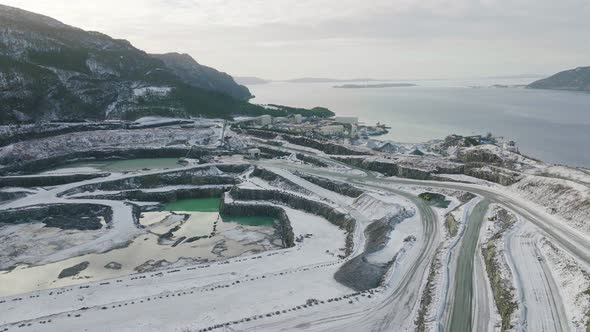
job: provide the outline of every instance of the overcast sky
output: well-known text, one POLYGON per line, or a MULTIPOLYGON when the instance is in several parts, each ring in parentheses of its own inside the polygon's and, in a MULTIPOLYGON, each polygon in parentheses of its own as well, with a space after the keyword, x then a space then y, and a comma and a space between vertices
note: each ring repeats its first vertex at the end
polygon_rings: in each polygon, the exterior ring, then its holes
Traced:
POLYGON ((88 30, 97 30, 117 38, 128 39, 137 47, 153 53, 176 52, 189 53, 198 61, 237 76, 254 76, 273 79, 281 79, 307 76, 342 78, 365 77, 401 79, 426 78, 454 78, 530 74, 547 74, 574 67, 590 65, 590 0, 99 0, 0 0, 1 3, 48 15, 68 24, 88 30))

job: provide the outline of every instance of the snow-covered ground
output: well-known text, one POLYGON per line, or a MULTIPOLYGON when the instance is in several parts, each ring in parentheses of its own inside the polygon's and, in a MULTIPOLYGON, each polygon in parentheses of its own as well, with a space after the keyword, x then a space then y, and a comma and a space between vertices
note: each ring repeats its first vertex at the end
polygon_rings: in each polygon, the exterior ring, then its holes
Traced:
MULTIPOLYGON (((279 176, 271 182, 252 175, 255 167, 235 176, 240 188, 278 191, 318 202, 355 220, 351 255, 342 258, 350 234, 322 217, 273 201, 250 201, 246 203, 282 208, 289 218, 296 241, 292 248, 280 248, 273 227, 259 228, 220 222, 217 213, 178 212, 144 212, 138 221, 133 220, 133 207, 126 202, 92 198, 118 191, 98 191, 62 196, 63 192, 85 184, 125 179, 144 174, 164 174, 170 171, 139 171, 53 187, 28 189, 27 196, 6 202, 1 208, 23 208, 41 204, 91 203, 109 206, 114 213, 112 224, 97 231, 71 232, 47 228, 40 224, 0 225, 0 237, 10 247, 34 234, 35 246, 2 256, 0 262, 36 257, 29 267, 22 265, 13 270, 0 272, 0 330, 88 330, 197 331, 210 328, 250 331, 306 330, 311 331, 415 331, 418 317, 423 317, 427 331, 444 330, 452 316, 457 279, 473 278, 473 307, 461 313, 472 322, 473 330, 498 330, 502 320, 496 307, 482 251, 483 247, 494 242, 500 278, 512 282, 519 307, 512 320, 513 330, 583 330, 587 324, 590 252, 588 220, 589 173, 560 166, 551 166, 490 146, 465 149, 463 153, 490 153, 502 156, 523 178, 508 188, 466 175, 438 175, 456 182, 420 181, 378 176, 371 172, 328 161, 329 167, 311 166, 296 158, 295 153, 306 153, 324 161, 328 156, 316 150, 286 143, 280 148, 293 154, 289 157, 257 161, 244 161, 242 155, 214 157, 214 162, 248 162, 279 176), (369 263, 388 266, 378 287, 361 293, 345 286, 333 278, 344 264, 363 254, 373 235, 366 233, 367 227, 405 214, 405 218, 396 221, 378 249, 365 256, 369 263), (520 220, 502 233, 487 213, 482 228, 468 239, 477 240, 471 276, 458 270, 466 234, 488 202, 505 206, 520 220), (348 183, 365 192, 353 198, 328 190, 297 176, 297 171, 348 183), (425 192, 440 193, 450 202, 447 208, 436 208, 417 196, 425 192), (63 270, 89 261, 88 266, 73 277, 56 278, 63 270), (457 224, 457 235, 444 226, 447 216, 452 216, 457 224), (63 237, 63 244, 41 255, 41 251, 63 237), (185 242, 191 236, 204 236, 194 242, 185 242), (477 194, 475 199, 466 198, 465 192, 477 194), (423 305, 427 293, 430 303, 423 305)), ((31 140, 31 146, 19 143, 0 148, 0 160, 27 159, 28 153, 62 153, 60 145, 72 138, 74 150, 115 148, 122 140, 129 139, 125 147, 181 145, 211 138, 206 148, 216 148, 222 122, 201 123, 197 118, 194 129, 172 127, 131 132, 105 131, 89 139, 78 133, 50 139, 31 140)), ((369 160, 390 161, 433 172, 438 167, 456 167, 457 163, 433 154, 425 157, 402 155, 391 158, 380 152, 369 160)), ((140 189, 150 194, 208 186, 180 185, 140 189)), ((211 176, 223 173, 211 165, 205 165, 201 172, 192 175, 211 176)), ((74 168, 45 174, 78 174, 94 170, 74 168)), ((137 125, 161 125, 165 119, 142 119, 137 125)), ((234 136, 235 146, 245 147, 250 141, 234 136)), ((153 206, 155 202, 136 202, 136 206, 153 206)), ((247 204, 232 198, 230 204, 247 204)))
POLYGON ((569 330, 573 328, 570 324, 557 283, 548 267, 538 246, 541 236, 535 226, 525 221, 520 220, 506 236, 505 254, 513 273, 518 295, 519 311, 519 318, 515 325, 516 330, 524 328, 537 331, 547 330, 556 331, 569 330))
POLYGON ((63 294, 61 290, 35 292, 18 301, 9 301, 0 304, 8 315, 2 315, 2 323, 6 323, 57 314, 52 319, 52 324, 47 326, 55 330, 70 329, 95 321, 102 321, 106 313, 110 318, 99 325, 90 324, 87 328, 98 330, 120 330, 126 328, 142 328, 146 330, 173 330, 197 325, 201 327, 263 312, 270 312, 306 303, 306 299, 315 298, 322 299, 344 295, 352 292, 331 278, 340 260, 333 255, 344 242, 344 234, 336 227, 319 217, 285 207, 295 234, 314 234, 299 246, 281 251, 250 255, 216 263, 198 265, 197 269, 183 268, 178 272, 171 274, 171 270, 163 271, 160 278, 157 273, 136 274, 132 276, 120 278, 121 282, 109 281, 89 284, 89 288, 68 288, 63 294), (78 296, 84 296, 84 305, 95 308, 83 311, 84 319, 75 321, 61 313, 79 309, 78 296), (173 305, 157 298, 163 294, 192 291, 197 294, 174 299, 173 305), (121 302, 137 302, 137 310, 133 306, 107 312, 100 309, 104 305, 117 305, 121 302), (125 319, 114 319, 120 310, 128 312, 125 319), (155 277, 159 285, 152 284, 155 277), (260 291, 265 289, 274 290, 270 292, 260 291), (150 291, 144 288, 150 284, 150 291), (222 288, 217 285, 231 285, 222 288), (151 302, 146 299, 155 296, 151 302))
MULTIPOLYGON (((191 243, 182 243, 172 246, 181 237, 209 236, 213 228, 213 222, 219 219, 218 213, 185 212, 188 217, 184 222, 184 213, 180 210, 176 216, 166 213, 150 212, 144 213, 147 225, 147 232, 136 237, 127 246, 102 253, 94 253, 78 256, 57 262, 31 267, 22 266, 8 273, 0 274, 0 295, 12 295, 44 289, 67 286, 125 276, 142 271, 156 271, 162 269, 215 261, 254 252, 262 252, 279 248, 281 244, 273 244, 272 239, 274 231, 272 227, 252 226, 243 226, 236 223, 224 222, 217 223, 215 236, 198 240, 191 243), (61 271, 84 262, 90 262, 86 269, 72 277, 66 278, 57 278, 61 271), (178 230, 174 232, 174 237, 163 244, 159 237, 178 226, 178 230), (119 265, 116 269, 106 267, 113 262, 119 265)), ((42 252, 44 246, 40 244, 34 247, 42 252)), ((56 230, 52 228, 45 228, 46 231, 56 230)), ((91 236, 85 232, 80 236, 91 236)), ((36 256, 43 256, 38 251, 36 256)))
POLYGON ((563 249, 553 243, 548 238, 543 238, 538 245, 555 280, 559 287, 561 296, 564 302, 565 310, 569 318, 574 329, 578 331, 586 331, 589 323, 590 299, 590 269, 587 265, 582 264, 563 249))
POLYGON ((548 213, 557 215, 564 219, 570 226, 590 235, 590 223, 586 222, 590 219, 590 188, 588 184, 571 180, 567 180, 556 178, 536 176, 528 176, 509 188, 519 195, 542 206, 548 213))
MULTIPOLYGON (((260 315, 267 320, 267 313, 272 317, 303 309, 316 311, 325 306, 328 313, 334 313, 330 307, 346 307, 355 311, 370 304, 379 293, 357 295, 350 301, 341 298, 356 292, 336 282, 333 276, 344 260, 338 256, 345 244, 346 233, 321 217, 282 206, 287 213, 296 238, 301 236, 302 240, 293 248, 270 251, 266 248, 232 253, 235 258, 194 262, 187 267, 163 266, 160 272, 137 273, 130 269, 141 261, 173 260, 188 256, 205 258, 196 248, 179 246, 167 249, 157 245, 157 235, 177 226, 182 226, 173 233, 175 237, 205 233, 205 229, 190 226, 191 219, 184 219, 180 211, 175 217, 167 213, 145 212, 139 223, 147 228, 134 236, 130 231, 119 231, 119 227, 127 227, 134 232, 138 230, 129 216, 115 215, 112 222, 117 232, 109 231, 135 240, 123 248, 101 252, 99 243, 106 243, 104 234, 101 241, 76 248, 79 253, 65 260, 26 269, 19 269, 0 275, 3 284, 12 286, 1 291, 5 295, 33 291, 26 296, 18 295, 1 299, 0 310, 8 314, 2 316, 1 324, 31 320, 23 328, 61 330, 65 329, 112 330, 136 329, 149 330, 164 330, 197 329, 225 322, 230 322, 260 315), (73 278, 54 279, 63 269, 87 261, 91 265, 73 278), (113 262, 119 264, 118 269, 93 269, 113 262), (96 252, 84 254, 82 248, 93 248, 96 252), (79 310, 81 302, 90 309, 79 310), (57 289, 35 290, 63 286, 57 289), (74 282, 80 286, 66 286, 74 282), (110 319, 103 322, 106 313, 110 319), (23 284, 35 286, 27 289, 23 284)), ((351 214, 359 223, 354 239, 355 255, 364 247, 363 227, 376 218, 395 215, 404 209, 414 210, 409 200, 395 196, 385 190, 371 194, 370 199, 355 200, 312 184, 283 169, 270 167, 272 171, 303 189, 290 192, 297 195, 310 191, 325 203, 351 214), (367 217, 369 211, 376 212, 367 217)), ((398 256, 386 282, 392 290, 400 290, 409 280, 419 289, 421 280, 408 277, 425 244, 419 219, 416 215, 397 224, 384 249, 378 254, 384 257, 398 256), (405 239, 411 235, 419 239, 409 244, 405 239)), ((90 180, 38 192, 32 197, 9 203, 9 207, 14 208, 30 205, 34 202, 65 203, 69 200, 82 201, 75 196, 58 197, 57 194, 79 185, 134 177, 139 173, 127 174, 113 174, 106 178, 90 180)), ((241 226, 218 224, 217 232, 224 235, 227 241, 257 241, 262 239, 254 232, 244 233, 241 226)), ((245 177, 241 185, 274 190, 285 190, 259 178, 245 177)), ((126 206, 124 202, 95 200, 120 211, 126 206)), ((197 246, 216 241, 212 238, 195 242, 197 246)), ((156 175, 165 171, 142 172, 156 175)), ((198 214, 199 223, 207 216, 198 214)), ((405 320, 399 324, 411 324, 411 320, 405 320)), ((375 261, 383 261, 375 255, 375 261)))

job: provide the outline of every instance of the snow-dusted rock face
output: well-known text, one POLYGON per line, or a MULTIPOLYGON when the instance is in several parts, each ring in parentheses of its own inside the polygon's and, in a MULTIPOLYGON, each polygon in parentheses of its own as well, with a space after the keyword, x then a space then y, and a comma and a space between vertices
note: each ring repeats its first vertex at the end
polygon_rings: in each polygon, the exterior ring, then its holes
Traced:
POLYGON ((577 331, 581 331, 586 330, 589 323, 588 311, 590 310, 590 295, 588 289, 590 289, 590 275, 587 268, 568 253, 558 246, 543 238, 540 247, 547 260, 548 264, 550 265, 563 292, 564 303, 567 309, 568 314, 571 318, 573 324, 577 331))
MULTIPOLYGON (((201 145, 203 149, 214 148, 216 143, 212 138, 218 135, 215 129, 207 128, 197 129, 188 131, 181 128, 170 127, 166 128, 128 130, 104 130, 77 132, 50 137, 19 142, 0 147, 0 173, 9 169, 21 171, 25 170, 27 165, 38 163, 44 168, 55 162, 63 161, 69 158, 85 158, 89 157, 104 158, 110 158, 114 156, 131 157, 139 157, 137 151, 158 151, 159 156, 172 156, 177 157, 186 155, 191 147, 185 144, 190 141, 197 145, 201 145), (206 145, 209 141, 213 142, 211 146, 206 145)), ((144 153, 145 157, 153 157, 153 153, 144 153)), ((200 149, 193 149, 193 154, 198 155, 200 149)))
POLYGON ((583 231, 587 234, 590 234, 590 225, 587 220, 590 220, 590 190, 588 186, 582 183, 564 179, 544 177, 540 176, 528 176, 512 186, 510 188, 523 197, 537 203, 545 208, 547 212, 558 215, 564 219, 573 227, 583 231))
POLYGON ((128 41, 115 39, 97 32, 89 32, 69 26, 50 18, 0 4, 0 106, 0 123, 10 123, 37 120, 132 118, 152 114, 175 116, 229 114, 238 112, 247 113, 248 108, 258 108, 234 99, 248 99, 250 95, 248 89, 235 83, 230 76, 200 65, 192 59, 191 70, 181 70, 178 66, 170 67, 162 60, 133 47, 128 41), (208 91, 221 92, 213 95, 208 91))
POLYGON ((152 55, 160 59, 178 76, 187 84, 207 90, 216 91, 221 91, 237 99, 247 100, 252 97, 251 93, 245 86, 237 84, 230 75, 218 71, 213 68, 205 66, 200 64, 187 54, 169 53, 165 54, 152 55))
POLYGON ((396 176, 408 178, 426 180, 431 178, 433 174, 459 174, 463 173, 465 168, 463 164, 450 161, 442 158, 427 156, 392 155, 387 157, 379 156, 334 156, 333 158, 337 160, 353 166, 362 168, 382 173, 389 176, 396 176))
POLYGON ((394 215, 398 214, 401 210, 401 206, 396 204, 392 204, 384 201, 373 195, 369 194, 363 194, 353 201, 352 207, 360 212, 370 220, 376 220, 384 218, 390 218, 394 215))

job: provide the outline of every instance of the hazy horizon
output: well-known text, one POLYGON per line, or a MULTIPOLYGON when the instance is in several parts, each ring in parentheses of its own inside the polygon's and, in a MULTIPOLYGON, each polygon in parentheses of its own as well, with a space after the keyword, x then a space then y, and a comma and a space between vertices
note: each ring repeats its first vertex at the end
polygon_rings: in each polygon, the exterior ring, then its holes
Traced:
POLYGON ((476 0, 378 0, 370 3, 354 0, 276 0, 272 1, 206 0, 133 0, 122 2, 107 0, 100 3, 63 0, 9 0, 2 3, 49 16, 76 27, 103 32, 115 38, 128 39, 134 46, 151 53, 177 52, 190 54, 199 62, 236 76, 253 76, 266 79, 281 80, 302 77, 401 79, 477 78, 494 76, 545 75, 572 68, 589 65, 585 56, 590 53, 590 19, 590 4, 581 0, 554 1, 550 0, 476 0))

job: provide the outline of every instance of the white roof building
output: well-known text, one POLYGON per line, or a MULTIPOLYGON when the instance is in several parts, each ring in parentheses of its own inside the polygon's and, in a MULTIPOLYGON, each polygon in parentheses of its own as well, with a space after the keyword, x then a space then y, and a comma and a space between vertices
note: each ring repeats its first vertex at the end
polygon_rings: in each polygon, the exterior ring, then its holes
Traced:
POLYGON ((320 133, 323 135, 328 135, 326 136, 340 134, 344 132, 344 126, 340 125, 330 125, 326 126, 323 126, 319 128, 320 133))
POLYGON ((519 150, 516 144, 517 143, 513 141, 503 142, 503 149, 512 152, 519 152, 519 150))
POLYGON ((247 151, 250 158, 254 159, 258 159, 260 155, 261 151, 260 149, 256 148, 252 148, 247 151))
POLYGON ((272 117, 269 115, 263 115, 257 118, 259 123, 263 126, 267 125, 271 125, 272 123, 272 117))

